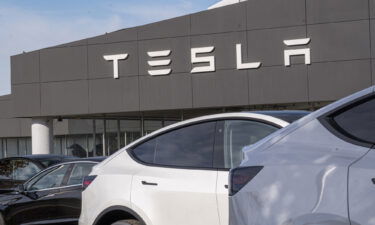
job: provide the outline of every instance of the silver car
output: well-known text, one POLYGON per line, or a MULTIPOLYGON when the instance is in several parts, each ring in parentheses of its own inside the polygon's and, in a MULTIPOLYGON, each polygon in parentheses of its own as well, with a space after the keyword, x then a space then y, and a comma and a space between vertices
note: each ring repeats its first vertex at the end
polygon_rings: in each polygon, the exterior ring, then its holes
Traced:
POLYGON ((308 115, 251 146, 243 149, 245 158, 239 167, 231 171, 230 178, 230 225, 337 225, 352 224, 375 225, 375 95, 373 86, 336 102, 308 115))

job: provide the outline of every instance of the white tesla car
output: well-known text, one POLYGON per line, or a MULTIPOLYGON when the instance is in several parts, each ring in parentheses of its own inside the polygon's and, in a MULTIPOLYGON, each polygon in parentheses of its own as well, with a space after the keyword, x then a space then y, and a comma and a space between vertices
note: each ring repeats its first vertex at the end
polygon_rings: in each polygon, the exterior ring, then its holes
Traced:
POLYGON ((230 180, 230 225, 347 225, 352 224, 375 225, 375 95, 373 86, 329 105, 274 133, 257 143, 245 149, 245 158, 239 167, 231 171, 230 180))
POLYGON ((243 158, 242 148, 254 143, 277 130, 286 126, 292 121, 304 116, 309 112, 301 111, 267 111, 269 112, 245 113, 228 113, 202 117, 177 123, 159 130, 127 146, 96 167, 90 175, 84 179, 84 187, 80 225, 101 225, 114 224, 119 225, 136 224, 161 225, 228 225, 228 177, 229 169, 239 165, 243 158))

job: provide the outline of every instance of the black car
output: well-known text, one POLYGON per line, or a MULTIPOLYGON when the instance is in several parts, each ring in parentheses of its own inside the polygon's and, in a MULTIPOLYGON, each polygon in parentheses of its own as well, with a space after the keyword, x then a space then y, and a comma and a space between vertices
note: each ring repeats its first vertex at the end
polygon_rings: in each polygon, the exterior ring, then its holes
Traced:
POLYGON ((77 158, 72 156, 52 155, 28 155, 20 157, 13 157, 0 159, 0 193, 8 192, 14 190, 18 185, 23 183, 30 178, 42 170, 50 166, 58 163, 70 161, 77 158))
POLYGON ((81 202, 82 182, 83 178, 89 174, 93 166, 104 159, 104 157, 80 159, 77 161, 68 162, 52 166, 42 171, 23 184, 19 186, 18 191, 7 193, 0 195, 0 225, 39 224, 77 224, 81 209, 81 202))

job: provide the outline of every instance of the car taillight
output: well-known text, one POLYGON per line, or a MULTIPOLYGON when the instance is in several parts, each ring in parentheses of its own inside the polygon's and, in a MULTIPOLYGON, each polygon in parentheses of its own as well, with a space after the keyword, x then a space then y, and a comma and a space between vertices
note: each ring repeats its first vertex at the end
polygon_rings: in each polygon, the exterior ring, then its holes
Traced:
POLYGON ((250 181, 262 170, 263 166, 254 166, 250 167, 239 167, 231 170, 230 175, 230 180, 229 195, 234 195, 250 181))
POLYGON ((85 190, 94 180, 97 176, 95 175, 91 175, 93 176, 88 176, 84 177, 82 185, 83 186, 83 190, 85 190))

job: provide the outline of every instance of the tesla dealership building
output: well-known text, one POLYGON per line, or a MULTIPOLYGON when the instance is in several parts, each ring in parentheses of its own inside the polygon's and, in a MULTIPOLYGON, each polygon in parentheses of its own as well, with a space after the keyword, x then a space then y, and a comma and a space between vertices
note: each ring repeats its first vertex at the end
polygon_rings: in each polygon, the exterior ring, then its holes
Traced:
POLYGON ((11 94, 0 98, 0 157, 37 153, 70 154, 83 151, 87 155, 107 155, 139 137, 174 122, 202 115, 222 112, 279 109, 297 109, 314 110, 338 99, 374 84, 375 26, 375 0, 250 0, 142 26, 125 29, 73 42, 16 55, 11 57, 11 94))

